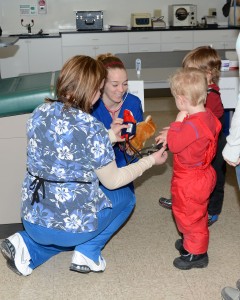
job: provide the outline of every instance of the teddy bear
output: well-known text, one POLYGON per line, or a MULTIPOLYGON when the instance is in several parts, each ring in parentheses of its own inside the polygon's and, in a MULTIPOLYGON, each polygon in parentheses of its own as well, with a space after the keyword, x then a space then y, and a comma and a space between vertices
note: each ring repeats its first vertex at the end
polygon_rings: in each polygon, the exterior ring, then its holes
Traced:
POLYGON ((137 150, 139 151, 142 150, 147 140, 152 137, 155 133, 156 129, 156 125, 152 119, 152 115, 148 115, 144 121, 137 123, 136 128, 136 132, 135 136, 131 139, 130 140, 131 145, 137 150))

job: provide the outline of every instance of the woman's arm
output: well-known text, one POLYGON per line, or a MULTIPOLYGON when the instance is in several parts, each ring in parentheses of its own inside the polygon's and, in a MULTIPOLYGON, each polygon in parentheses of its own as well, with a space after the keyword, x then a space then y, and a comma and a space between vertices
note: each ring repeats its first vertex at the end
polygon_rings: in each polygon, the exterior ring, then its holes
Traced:
POLYGON ((95 170, 100 182, 108 189, 115 189, 123 186, 131 182, 137 178, 137 177, 141 176, 143 172, 155 165, 163 164, 167 160, 168 155, 164 147, 162 149, 148 156, 141 159, 137 162, 122 168, 118 168, 115 161, 113 161, 106 166, 100 169, 95 170))
POLYGON ((230 129, 230 133, 227 137, 227 143, 222 152, 224 158, 228 163, 230 162, 234 163, 230 165, 235 165, 238 163, 240 155, 240 94, 238 100, 237 104, 232 120, 230 129))

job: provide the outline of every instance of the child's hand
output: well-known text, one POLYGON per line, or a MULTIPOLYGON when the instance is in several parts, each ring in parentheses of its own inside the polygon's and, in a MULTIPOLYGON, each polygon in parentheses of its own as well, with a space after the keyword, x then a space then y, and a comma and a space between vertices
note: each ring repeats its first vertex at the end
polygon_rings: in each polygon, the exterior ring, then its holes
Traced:
POLYGON ((180 111, 177 116, 176 119, 176 123, 177 121, 182 122, 184 119, 188 114, 188 112, 186 111, 180 111))
POLYGON ((155 139, 156 144, 163 143, 164 147, 167 143, 167 134, 170 127, 164 127, 162 131, 160 131, 158 136, 155 139))
POLYGON ((163 147, 159 150, 155 152, 152 154, 150 154, 154 157, 155 161, 155 164, 158 165, 163 164, 166 160, 168 157, 168 153, 166 152, 166 148, 165 146, 163 147))

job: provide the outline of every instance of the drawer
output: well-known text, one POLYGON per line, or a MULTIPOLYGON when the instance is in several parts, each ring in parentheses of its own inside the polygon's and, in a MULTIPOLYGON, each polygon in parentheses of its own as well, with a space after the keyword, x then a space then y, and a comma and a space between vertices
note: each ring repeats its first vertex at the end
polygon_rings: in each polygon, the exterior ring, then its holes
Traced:
POLYGON ((62 46, 75 46, 94 45, 99 45, 124 44, 128 44, 128 33, 77 33, 75 34, 62 34, 62 46))

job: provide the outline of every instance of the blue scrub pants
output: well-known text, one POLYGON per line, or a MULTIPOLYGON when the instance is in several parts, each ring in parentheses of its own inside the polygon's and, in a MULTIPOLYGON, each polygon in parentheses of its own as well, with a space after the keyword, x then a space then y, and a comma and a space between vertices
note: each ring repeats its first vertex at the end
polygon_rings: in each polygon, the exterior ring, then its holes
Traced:
POLYGON ((57 254, 64 251, 71 251, 73 250, 78 251, 97 263, 100 255, 101 255, 101 251, 114 233, 121 227, 128 218, 133 210, 136 202, 135 193, 127 186, 114 190, 109 190, 102 186, 101 189, 112 202, 112 208, 106 208, 97 213, 98 221, 98 226, 97 230, 93 232, 73 233, 45 227, 27 222, 28 221, 23 220, 25 231, 18 232, 23 238, 31 257, 31 259, 29 267, 34 269, 45 262, 52 257, 57 254))

